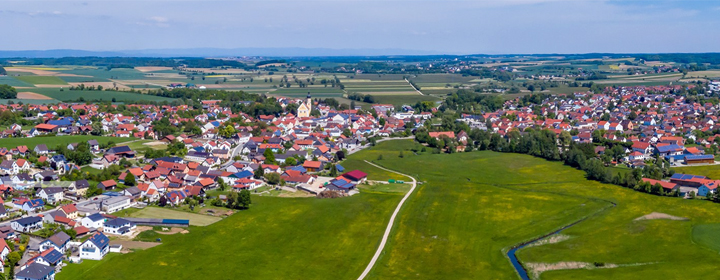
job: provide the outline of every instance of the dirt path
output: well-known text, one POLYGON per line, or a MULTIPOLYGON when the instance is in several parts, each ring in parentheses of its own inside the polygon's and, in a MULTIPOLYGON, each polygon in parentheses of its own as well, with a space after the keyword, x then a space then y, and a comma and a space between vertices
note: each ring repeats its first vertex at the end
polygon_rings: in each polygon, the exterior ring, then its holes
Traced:
POLYGON ((425 95, 411 83, 410 82, 408 79, 405 79, 406 83, 407 81, 408 83, 415 91, 421 95, 425 95))
POLYGON ((396 217, 402 207, 404 203, 413 192, 416 187, 417 183, 416 179, 414 177, 392 170, 385 168, 365 160, 365 162, 371 165, 386 171, 394 173, 408 177, 412 180, 412 186, 411 188, 402 199, 394 211, 390 219, 382 238, 381 242, 376 251, 373 257, 370 262, 366 268, 358 278, 358 280, 363 280, 372 269, 377 260, 382 252, 386 244, 388 238, 393 226, 396 217))

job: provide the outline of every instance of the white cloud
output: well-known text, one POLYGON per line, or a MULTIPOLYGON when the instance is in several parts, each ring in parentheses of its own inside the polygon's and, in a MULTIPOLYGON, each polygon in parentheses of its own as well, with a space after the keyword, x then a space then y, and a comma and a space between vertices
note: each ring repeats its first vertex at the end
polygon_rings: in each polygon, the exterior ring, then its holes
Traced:
POLYGON ((158 23, 164 23, 168 22, 168 19, 164 17, 158 16, 154 16, 149 19, 158 23))

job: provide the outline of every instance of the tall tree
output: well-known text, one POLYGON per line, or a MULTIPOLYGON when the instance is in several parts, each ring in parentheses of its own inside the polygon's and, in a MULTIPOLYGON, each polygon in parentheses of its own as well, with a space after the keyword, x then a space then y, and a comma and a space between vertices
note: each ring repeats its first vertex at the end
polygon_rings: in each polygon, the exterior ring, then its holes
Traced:
POLYGON ((237 204, 243 209, 247 209, 251 203, 251 195, 249 190, 245 189, 244 189, 240 191, 238 198, 238 202, 237 204))

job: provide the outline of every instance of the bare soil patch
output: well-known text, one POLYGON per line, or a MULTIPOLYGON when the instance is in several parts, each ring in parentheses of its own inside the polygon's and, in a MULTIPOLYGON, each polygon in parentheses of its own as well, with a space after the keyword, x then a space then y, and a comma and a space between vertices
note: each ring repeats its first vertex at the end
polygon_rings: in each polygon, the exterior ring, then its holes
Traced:
POLYGON ((44 95, 32 92, 18 92, 17 97, 19 99, 26 99, 45 100, 51 100, 53 99, 49 97, 44 95))
POLYGON ((69 88, 69 85, 65 84, 35 84, 35 87, 40 88, 69 88))
POLYGON ((242 69, 221 69, 201 68, 185 68, 185 70, 190 71, 195 71, 208 74, 213 73, 225 74, 242 73, 253 73, 242 69))
POLYGON ((79 75, 59 72, 46 70, 37 69, 33 69, 20 67, 8 67, 5 69, 9 72, 21 72, 30 73, 41 76, 57 76, 78 77, 91 77, 93 76, 79 75))
POLYGON ((139 71, 142 72, 148 72, 159 71, 172 70, 172 67, 156 67, 149 66, 145 67, 134 67, 134 69, 139 71))
POLYGON ((135 241, 119 240, 114 240, 109 243, 112 245, 122 245, 123 247, 121 253, 129 253, 131 249, 146 249, 154 247, 161 244, 162 243, 152 242, 135 241))
POLYGON ((636 218, 635 221, 645 220, 664 219, 673 220, 686 221, 690 219, 683 217, 673 216, 668 214, 656 212, 652 212, 652 213, 636 218))
POLYGON ((184 234, 190 233, 189 232, 189 231, 183 228, 170 228, 170 230, 166 231, 156 231, 157 233, 165 235, 171 235, 179 233, 184 234))
POLYGON ((549 244, 553 244, 561 242, 570 239, 569 235, 560 234, 556 234, 538 241, 527 246, 525 247, 532 247, 544 245, 549 244))
POLYGON ((167 143, 160 141, 155 141, 151 142, 143 143, 143 145, 151 146, 162 145, 166 145, 167 143))
POLYGON ((559 262, 557 263, 525 263, 526 267, 529 269, 529 273, 533 276, 532 279, 539 279, 540 274, 547 271, 558 270, 579 269, 612 268, 616 268, 619 266, 616 264, 604 264, 601 266, 595 266, 594 264, 585 262, 559 262))

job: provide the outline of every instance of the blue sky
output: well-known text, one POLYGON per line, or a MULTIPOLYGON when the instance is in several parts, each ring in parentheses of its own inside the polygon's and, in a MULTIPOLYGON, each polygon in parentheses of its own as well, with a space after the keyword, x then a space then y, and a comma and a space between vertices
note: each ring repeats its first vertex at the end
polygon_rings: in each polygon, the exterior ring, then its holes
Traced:
POLYGON ((411 1, 407 0, 381 1, 374 0, 262 1, 120 1, 98 0, 72 1, 0 0, 1 50, 84 49, 101 51, 174 48, 282 48, 291 47, 347 49, 405 49, 454 54, 497 53, 676 52, 720 52, 720 1, 687 1, 671 0, 657 1, 545 0, 411 1))

